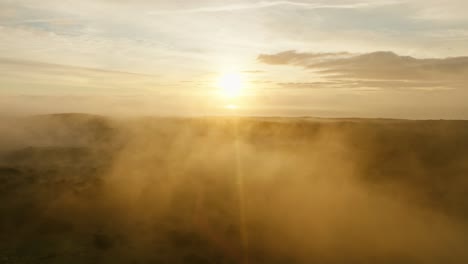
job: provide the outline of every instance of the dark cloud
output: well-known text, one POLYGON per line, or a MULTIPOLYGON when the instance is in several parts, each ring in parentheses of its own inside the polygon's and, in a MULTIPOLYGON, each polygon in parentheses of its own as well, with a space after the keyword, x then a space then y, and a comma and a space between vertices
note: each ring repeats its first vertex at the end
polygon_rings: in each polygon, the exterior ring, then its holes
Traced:
MULTIPOLYGON (((390 88, 441 89, 453 89, 462 87, 468 84, 468 57, 434 58, 429 58, 421 59, 408 56, 401 56, 391 52, 377 52, 362 54, 338 53, 301 53, 294 51, 286 51, 280 53, 268 55, 262 54, 258 56, 258 61, 268 64, 275 65, 289 65, 298 66, 313 70, 323 75, 326 81, 318 83, 297 84, 296 87, 326 87, 356 88, 367 87, 390 88)), ((292 87, 292 83, 280 85, 292 87)))

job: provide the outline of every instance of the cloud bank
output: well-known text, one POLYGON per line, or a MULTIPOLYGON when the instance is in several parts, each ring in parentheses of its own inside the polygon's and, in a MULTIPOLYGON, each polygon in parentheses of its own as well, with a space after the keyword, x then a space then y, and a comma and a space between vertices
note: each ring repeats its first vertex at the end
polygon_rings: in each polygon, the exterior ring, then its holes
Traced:
POLYGON ((338 53, 302 53, 294 51, 285 51, 274 54, 260 54, 257 58, 259 62, 272 65, 284 65, 299 66, 318 73, 326 80, 322 82, 300 83, 282 83, 282 85, 300 87, 338 87, 361 88, 366 87, 383 88, 428 89, 455 89, 465 87, 468 83, 468 57, 430 58, 421 59, 408 56, 403 56, 390 52, 383 51, 360 54, 353 54, 344 52, 338 53))

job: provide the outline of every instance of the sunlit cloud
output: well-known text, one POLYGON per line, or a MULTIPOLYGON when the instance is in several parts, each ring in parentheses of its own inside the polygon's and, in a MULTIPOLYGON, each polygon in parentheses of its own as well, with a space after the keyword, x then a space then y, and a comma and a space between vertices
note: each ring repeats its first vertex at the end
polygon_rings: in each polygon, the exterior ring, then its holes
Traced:
POLYGON ((314 3, 305 2, 285 1, 262 1, 260 2, 239 4, 235 5, 214 6, 195 8, 191 9, 171 10, 151 11, 150 14, 160 14, 183 13, 201 13, 220 12, 241 11, 243 10, 260 9, 281 6, 290 6, 305 9, 348 9, 361 8, 385 4, 392 4, 396 2, 390 2, 388 1, 380 3, 370 2, 362 2, 347 4, 336 4, 314 3))
POLYGON ((339 53, 302 53, 294 51, 287 51, 275 54, 262 54, 257 57, 259 61, 266 64, 299 66, 319 74, 328 81, 300 83, 282 83, 281 86, 307 88, 352 88, 357 89, 369 87, 387 89, 447 90, 465 87, 468 83, 468 57, 440 58, 430 58, 420 59, 408 56, 401 56, 391 52, 376 52, 363 54, 339 53))

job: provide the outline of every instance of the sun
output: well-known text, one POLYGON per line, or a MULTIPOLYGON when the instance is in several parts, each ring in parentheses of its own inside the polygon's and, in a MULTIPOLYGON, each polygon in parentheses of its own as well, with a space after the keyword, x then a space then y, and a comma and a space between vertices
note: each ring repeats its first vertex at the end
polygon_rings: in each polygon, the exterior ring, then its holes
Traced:
POLYGON ((241 95, 242 91, 244 88, 245 83, 242 75, 238 73, 234 72, 229 72, 231 73, 226 73, 221 75, 218 80, 217 86, 221 89, 221 94, 226 97, 231 98, 235 98, 241 95))

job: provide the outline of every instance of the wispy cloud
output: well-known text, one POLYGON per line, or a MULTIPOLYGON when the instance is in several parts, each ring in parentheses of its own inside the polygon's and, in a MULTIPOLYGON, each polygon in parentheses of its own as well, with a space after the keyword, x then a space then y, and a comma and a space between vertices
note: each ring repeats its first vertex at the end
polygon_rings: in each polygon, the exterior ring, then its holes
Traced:
POLYGON ((361 2, 349 4, 337 4, 315 3, 300 2, 290 1, 260 1, 262 2, 246 3, 233 5, 215 6, 209 6, 197 8, 188 9, 170 10, 165 10, 151 11, 150 14, 162 14, 185 13, 201 13, 224 12, 237 11, 268 8, 279 6, 291 6, 299 8, 308 9, 348 9, 361 8, 384 4, 391 4, 396 2, 383 2, 379 3, 371 2, 361 2))
POLYGON ((60 18, 44 18, 42 19, 31 19, 15 20, 7 22, 0 22, 0 25, 12 25, 31 24, 35 24, 39 23, 59 25, 71 24, 75 22, 75 20, 60 18))
MULTIPOLYGON (((4 58, 0 58, 0 83, 5 87, 15 88, 15 94, 23 93, 26 94, 32 93, 37 94, 55 95, 68 94, 87 95, 106 94, 110 93, 114 95, 140 94, 150 92, 156 87, 160 85, 157 75, 152 75, 130 72, 116 71, 94 68, 90 68, 30 61, 4 58)), ((4 90, 0 89, 0 95, 4 90)))

